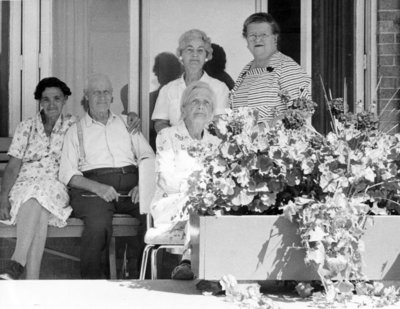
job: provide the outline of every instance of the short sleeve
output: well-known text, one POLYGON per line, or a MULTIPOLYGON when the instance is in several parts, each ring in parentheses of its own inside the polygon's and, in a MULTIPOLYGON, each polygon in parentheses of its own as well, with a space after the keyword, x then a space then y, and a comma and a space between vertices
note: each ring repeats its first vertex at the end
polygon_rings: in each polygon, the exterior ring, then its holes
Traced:
POLYGON ((33 119, 29 119, 20 123, 17 127, 8 152, 8 155, 22 160, 26 151, 28 144, 29 139, 29 135, 31 134, 33 123, 33 119))
POLYGON ((162 171, 167 169, 168 170, 175 164, 174 159, 174 155, 173 151, 172 142, 170 139, 169 129, 164 129, 159 132, 156 139, 156 172, 162 172, 162 171))
POLYGON ((168 92, 168 88, 169 87, 166 86, 162 87, 159 93, 157 100, 155 104, 154 110, 151 118, 152 120, 161 119, 169 120, 169 115, 168 111, 169 111, 168 107, 169 105, 168 92))
POLYGON ((292 60, 287 60, 284 64, 282 70, 280 79, 281 89, 288 91, 290 96, 291 100, 294 100, 303 97, 309 99, 311 98, 311 88, 310 90, 311 83, 311 79, 302 68, 302 67, 292 60))
POLYGON ((229 89, 228 88, 225 84, 221 82, 218 86, 218 90, 214 90, 216 93, 216 103, 214 111, 214 114, 217 115, 226 114, 226 110, 229 106, 228 105, 229 89))

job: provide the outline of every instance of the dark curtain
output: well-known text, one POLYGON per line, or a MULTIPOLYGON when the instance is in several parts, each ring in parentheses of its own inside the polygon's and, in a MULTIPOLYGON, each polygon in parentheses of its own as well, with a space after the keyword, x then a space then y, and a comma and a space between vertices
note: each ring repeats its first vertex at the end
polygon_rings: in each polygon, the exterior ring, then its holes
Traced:
POLYGON ((290 56, 292 58, 298 63, 300 64, 300 48, 301 44, 300 33, 301 32, 300 25, 300 0, 268 0, 268 11, 275 19, 279 25, 281 29, 281 33, 279 41, 279 50, 286 55, 290 56))
POLYGON ((354 1, 344 0, 312 0, 312 76, 313 88, 312 86, 313 99, 319 105, 313 119, 313 125, 320 133, 326 133, 331 130, 331 121, 324 97, 322 83, 328 94, 329 99, 331 93, 333 98, 343 97, 344 89, 344 81, 346 78, 347 86, 347 101, 351 112, 354 108, 353 82, 354 74, 354 45, 355 41, 354 28, 354 1))
POLYGON ((1 24, 1 36, 0 71, 0 137, 8 137, 9 117, 9 93, 8 89, 9 79, 9 27, 10 9, 10 5, 9 1, 2 1, 0 4, 2 7, 0 20, 1 24))

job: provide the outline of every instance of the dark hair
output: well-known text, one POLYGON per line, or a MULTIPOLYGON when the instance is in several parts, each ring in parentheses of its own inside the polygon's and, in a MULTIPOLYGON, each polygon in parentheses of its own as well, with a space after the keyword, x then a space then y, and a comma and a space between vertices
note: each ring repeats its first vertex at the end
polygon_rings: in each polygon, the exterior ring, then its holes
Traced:
POLYGON ((251 15, 246 19, 243 25, 243 27, 242 34, 245 39, 247 36, 247 28, 249 24, 254 23, 261 23, 265 22, 270 24, 272 30, 272 34, 278 35, 279 37, 280 32, 280 28, 278 24, 271 14, 262 12, 258 12, 251 15))
POLYGON ((69 87, 62 81, 55 77, 47 77, 49 78, 44 78, 40 81, 36 87, 34 94, 34 98, 37 100, 41 100, 43 91, 47 88, 53 87, 58 88, 63 92, 64 96, 68 96, 72 94, 69 87))
POLYGON ((224 50, 220 45, 213 43, 212 42, 211 46, 213 50, 213 56, 211 60, 205 63, 204 68, 208 73, 208 69, 209 70, 213 72, 222 72, 225 70, 226 64, 226 54, 224 50))
POLYGON ((183 72, 183 67, 178 58, 174 54, 167 52, 162 52, 155 57, 153 69, 153 72, 157 77, 161 87, 162 86, 180 77, 183 72))

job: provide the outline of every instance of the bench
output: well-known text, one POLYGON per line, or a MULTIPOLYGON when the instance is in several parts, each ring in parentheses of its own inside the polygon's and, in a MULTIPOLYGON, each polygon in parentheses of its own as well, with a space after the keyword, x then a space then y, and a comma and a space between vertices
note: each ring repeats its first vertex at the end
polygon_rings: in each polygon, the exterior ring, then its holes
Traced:
MULTIPOLYGON (((9 159, 7 154, 9 147, 11 143, 12 138, 8 137, 0 137, 0 177, 1 179, 4 173, 4 170, 6 166, 9 159)), ((1 181, 0 184, 1 186, 1 181)))
MULTIPOLYGON (((115 214, 113 218, 113 235, 111 239, 109 250, 110 279, 117 279, 115 237, 131 236, 136 236, 142 232, 141 221, 128 215, 115 214)), ((69 218, 67 221, 67 226, 63 228, 60 228, 49 226, 47 237, 50 238, 72 238, 81 237, 84 225, 82 220, 75 218, 69 218)), ((9 159, 7 152, 12 139, 12 138, 2 138, 0 140, 0 186, 1 184, 1 177, 3 176, 5 167, 9 159)), ((16 238, 16 227, 7 225, 0 223, 0 238, 16 238)), ((67 254, 46 248, 45 251, 50 253, 74 260, 79 262, 79 258, 71 256, 67 254)))
MULTIPOLYGON (((117 279, 116 262, 116 237, 131 236, 137 236, 141 229, 141 224, 139 220, 128 215, 115 214, 113 218, 113 234, 110 243, 109 251, 110 279, 117 279)), ((60 228, 49 226, 47 236, 49 238, 80 238, 84 227, 83 221, 77 218, 69 218, 67 221, 67 226, 60 228)), ((16 227, 0 223, 0 238, 16 238, 16 227)), ((79 261, 79 258, 57 251, 51 249, 45 248, 45 252, 73 260, 79 261)))

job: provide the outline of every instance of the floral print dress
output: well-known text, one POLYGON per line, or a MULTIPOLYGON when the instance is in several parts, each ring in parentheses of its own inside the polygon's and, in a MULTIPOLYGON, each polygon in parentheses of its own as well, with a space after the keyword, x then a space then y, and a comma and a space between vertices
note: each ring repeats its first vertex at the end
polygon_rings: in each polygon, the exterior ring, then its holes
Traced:
POLYGON ((150 207, 150 211, 154 221, 155 228, 173 229, 176 225, 186 221, 188 217, 181 217, 181 212, 183 207, 188 199, 186 192, 188 179, 191 173, 201 168, 196 159, 188 153, 188 148, 196 144, 200 143, 209 147, 215 147, 219 145, 220 141, 217 137, 212 135, 205 129, 203 139, 198 141, 192 139, 183 121, 181 121, 178 125, 163 129, 158 133, 157 140, 156 168, 157 176, 156 190, 150 207))
POLYGON ((16 181, 10 192, 9 197, 11 208, 10 214, 11 220, 2 222, 8 224, 15 224, 17 220, 17 216, 20 206, 28 200, 34 198, 46 209, 50 212, 49 225, 60 227, 65 226, 72 209, 69 205, 69 198, 66 186, 58 180, 59 164, 64 136, 69 127, 76 121, 75 117, 69 116, 60 116, 55 125, 49 138, 45 133, 40 112, 35 117, 30 118, 20 123, 16 130, 9 150, 8 155, 22 160, 22 164, 16 181))

